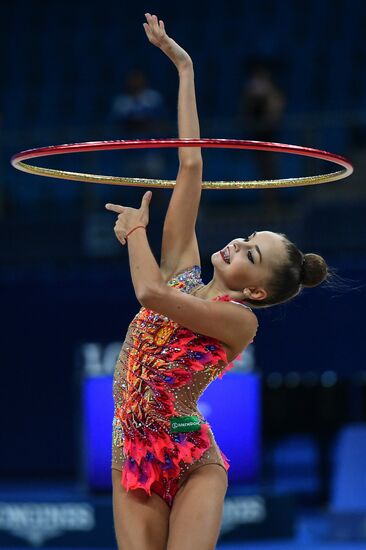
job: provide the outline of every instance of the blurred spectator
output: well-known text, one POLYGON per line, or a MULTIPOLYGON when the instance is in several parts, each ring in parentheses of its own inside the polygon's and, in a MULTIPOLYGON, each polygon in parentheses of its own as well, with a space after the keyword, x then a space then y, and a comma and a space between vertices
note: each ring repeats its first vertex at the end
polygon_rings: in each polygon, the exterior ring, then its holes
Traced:
MULTIPOLYGON (((280 127, 286 102, 285 94, 279 88, 275 83, 267 63, 260 61, 256 61, 252 66, 249 78, 242 91, 240 109, 243 125, 246 129, 246 139, 251 139, 272 142, 278 141, 278 131, 280 127)), ((279 177, 276 154, 258 151, 254 152, 258 171, 258 177, 261 179, 276 179, 279 177)), ((273 201, 278 197, 277 191, 268 189, 265 193, 266 199, 273 201)))
POLYGON ((149 87, 147 81, 145 74, 139 69, 134 69, 127 74, 125 81, 125 89, 121 94, 117 95, 113 102, 112 109, 112 119, 120 124, 121 129, 132 137, 132 135, 138 134, 139 137, 144 137, 151 132, 158 126, 159 121, 162 117, 164 109, 164 102, 161 94, 157 91, 149 87))
MULTIPOLYGON (((160 92, 150 87, 146 76, 142 70, 135 68, 127 73, 124 84, 124 90, 113 99, 111 113, 112 122, 118 127, 118 137, 124 139, 144 139, 159 138, 165 125, 165 102, 160 92)), ((133 177, 159 179, 163 178, 166 165, 164 152, 156 149, 146 149, 128 153, 124 158, 124 164, 123 169, 126 176, 133 177)), ((159 207, 162 195, 155 193, 154 204, 159 207)), ((116 167, 120 171, 120 166, 116 167)))

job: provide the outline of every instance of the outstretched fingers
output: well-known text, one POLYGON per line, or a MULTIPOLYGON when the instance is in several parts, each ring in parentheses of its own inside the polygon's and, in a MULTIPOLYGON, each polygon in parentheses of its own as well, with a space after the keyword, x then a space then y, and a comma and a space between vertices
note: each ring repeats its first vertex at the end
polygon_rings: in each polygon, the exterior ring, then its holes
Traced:
POLYGON ((148 38, 151 43, 157 46, 161 46, 162 43, 166 37, 165 27, 163 21, 158 19, 156 15, 152 15, 149 13, 145 13, 145 17, 147 22, 143 24, 144 29, 148 38))
POLYGON ((152 29, 156 29, 158 26, 158 20, 156 15, 151 15, 150 13, 146 13, 145 16, 149 25, 150 25, 152 29))
POLYGON ((124 212, 125 208, 120 205, 110 204, 112 203, 107 203, 105 206, 106 209, 114 212, 119 213, 119 214, 124 212))

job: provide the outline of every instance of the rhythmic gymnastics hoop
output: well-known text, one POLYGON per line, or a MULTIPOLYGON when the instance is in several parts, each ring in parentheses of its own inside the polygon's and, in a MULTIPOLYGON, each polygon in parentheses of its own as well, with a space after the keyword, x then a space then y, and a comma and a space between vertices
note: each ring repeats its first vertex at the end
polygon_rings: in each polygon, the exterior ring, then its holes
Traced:
POLYGON ((342 170, 320 175, 283 179, 243 181, 207 181, 202 183, 202 189, 239 189, 248 188, 253 189, 290 187, 312 185, 331 182, 345 178, 352 174, 353 167, 350 161, 343 157, 329 152, 312 148, 286 144, 246 140, 214 139, 153 139, 149 140, 121 140, 88 142, 58 145, 26 150, 16 154, 10 159, 13 167, 19 170, 37 175, 55 178, 95 183, 144 187, 171 188, 175 186, 175 180, 146 179, 121 177, 72 172, 41 167, 25 163, 25 160, 61 154, 108 150, 158 148, 196 147, 205 148, 221 148, 255 150, 280 153, 286 153, 320 159, 342 166, 342 170))

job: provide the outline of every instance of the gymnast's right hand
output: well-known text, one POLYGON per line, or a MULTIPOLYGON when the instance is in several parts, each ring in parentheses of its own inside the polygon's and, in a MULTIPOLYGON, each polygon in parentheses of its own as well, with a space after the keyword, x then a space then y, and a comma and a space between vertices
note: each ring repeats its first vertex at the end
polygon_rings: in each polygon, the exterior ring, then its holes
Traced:
POLYGON ((166 34, 164 23, 162 20, 158 20, 157 16, 146 13, 145 15, 147 22, 143 24, 147 37, 151 43, 161 49, 174 63, 178 70, 192 66, 192 60, 186 51, 182 48, 171 38, 166 34))

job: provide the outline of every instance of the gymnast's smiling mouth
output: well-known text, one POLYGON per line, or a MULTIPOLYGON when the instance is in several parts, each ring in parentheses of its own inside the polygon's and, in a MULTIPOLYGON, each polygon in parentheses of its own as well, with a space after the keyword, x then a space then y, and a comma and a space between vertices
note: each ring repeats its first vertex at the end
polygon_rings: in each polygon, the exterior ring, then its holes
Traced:
POLYGON ((225 262, 225 263, 230 264, 230 253, 229 248, 228 246, 221 250, 220 249, 220 254, 225 262))

